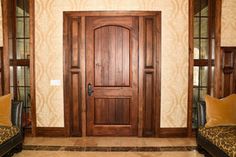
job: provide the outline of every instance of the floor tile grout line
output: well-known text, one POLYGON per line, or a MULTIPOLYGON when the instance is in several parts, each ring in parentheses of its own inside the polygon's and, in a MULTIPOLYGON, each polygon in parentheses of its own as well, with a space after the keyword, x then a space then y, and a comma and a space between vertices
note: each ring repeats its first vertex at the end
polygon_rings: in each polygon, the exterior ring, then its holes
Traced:
POLYGON ((100 147, 82 146, 50 146, 32 145, 24 145, 23 148, 23 150, 27 150, 42 151, 71 151, 90 152, 156 152, 175 151, 191 151, 196 150, 196 146, 173 146, 149 147, 109 147, 100 147))

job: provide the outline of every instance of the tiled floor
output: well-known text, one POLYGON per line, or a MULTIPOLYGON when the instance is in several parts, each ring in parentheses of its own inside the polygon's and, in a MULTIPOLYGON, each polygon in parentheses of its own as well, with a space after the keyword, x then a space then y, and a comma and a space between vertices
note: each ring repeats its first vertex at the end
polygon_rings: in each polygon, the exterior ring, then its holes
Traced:
POLYGON ((47 156, 52 157, 74 157, 78 156, 83 157, 127 157, 173 157, 204 157, 193 149, 196 147, 196 142, 194 138, 149 138, 127 137, 93 137, 71 138, 56 138, 34 137, 26 137, 24 144, 24 150, 20 153, 14 155, 14 157, 43 157, 47 156))
POLYGON ((15 157, 204 157, 195 151, 179 152, 77 152, 51 151, 26 151, 26 150, 13 156, 15 157))
POLYGON ((196 143, 195 138, 148 138, 128 137, 94 137, 68 138, 55 138, 35 137, 26 137, 25 140, 24 144, 27 145, 32 145, 61 146, 88 146, 92 147, 97 146, 103 147, 110 146, 118 146, 122 147, 126 146, 135 147, 150 147, 171 146, 196 146, 196 143))

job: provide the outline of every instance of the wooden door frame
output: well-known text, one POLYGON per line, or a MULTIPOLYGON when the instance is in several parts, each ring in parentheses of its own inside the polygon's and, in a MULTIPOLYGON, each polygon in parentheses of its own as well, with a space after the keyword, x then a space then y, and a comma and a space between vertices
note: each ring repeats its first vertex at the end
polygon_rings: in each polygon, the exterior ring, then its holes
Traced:
POLYGON ((79 115, 80 117, 80 131, 79 136, 86 136, 86 109, 85 76, 86 76, 85 69, 85 18, 88 16, 134 16, 139 17, 139 29, 142 30, 146 29, 145 24, 145 18, 150 17, 155 17, 153 29, 155 33, 153 36, 153 40, 156 46, 153 49, 153 56, 154 60, 152 68, 147 66, 145 60, 145 52, 146 48, 144 42, 146 41, 144 31, 139 31, 139 62, 139 81, 138 79, 139 84, 138 101, 139 101, 138 114, 138 136, 143 136, 144 110, 144 80, 143 76, 147 73, 153 73, 154 97, 153 95, 154 115, 155 115, 154 120, 155 125, 154 136, 159 136, 160 128, 160 117, 161 81, 161 11, 68 11, 63 13, 63 70, 64 92, 64 112, 65 134, 67 136, 71 136, 71 128, 72 126, 70 122, 71 118, 71 108, 70 104, 72 100, 70 98, 71 91, 70 93, 71 85, 69 73, 74 72, 80 73, 80 82, 81 88, 80 95, 82 99, 80 102, 81 103, 81 107, 79 115), (70 49, 70 42, 69 21, 74 18, 80 18, 79 38, 81 39, 79 42, 79 61, 80 65, 76 70, 70 67, 71 60, 69 51, 70 49))

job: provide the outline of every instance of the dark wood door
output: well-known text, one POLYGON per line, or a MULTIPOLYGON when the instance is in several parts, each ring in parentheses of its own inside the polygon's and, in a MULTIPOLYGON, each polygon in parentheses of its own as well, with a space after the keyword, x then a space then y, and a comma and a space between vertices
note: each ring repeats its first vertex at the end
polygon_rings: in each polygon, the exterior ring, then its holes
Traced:
POLYGON ((101 135, 106 136, 110 135, 115 136, 133 136, 137 135, 138 109, 138 52, 138 17, 86 17, 86 77, 87 111, 87 135, 94 135, 98 136, 101 135))

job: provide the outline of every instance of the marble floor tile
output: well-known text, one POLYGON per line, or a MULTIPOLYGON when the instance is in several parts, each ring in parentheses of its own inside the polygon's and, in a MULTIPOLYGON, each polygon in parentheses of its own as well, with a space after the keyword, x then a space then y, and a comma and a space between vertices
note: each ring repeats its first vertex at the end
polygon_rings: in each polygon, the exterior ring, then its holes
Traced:
POLYGON ((13 157, 43 157, 47 156, 52 157, 92 157, 204 157, 204 156, 195 151, 181 152, 73 152, 59 151, 61 152, 55 151, 29 151, 25 150, 20 153, 14 155, 13 157))
POLYGON ((109 147, 114 146, 114 147, 118 146, 141 147, 145 147, 150 146, 148 147, 173 146, 196 146, 196 142, 195 138, 148 138, 128 137, 79 137, 71 138, 73 137, 68 138, 64 137, 57 138, 37 137, 26 137, 24 141, 25 146, 26 145, 43 145, 64 146, 89 146, 93 147, 95 146, 104 147, 108 146, 109 147))

